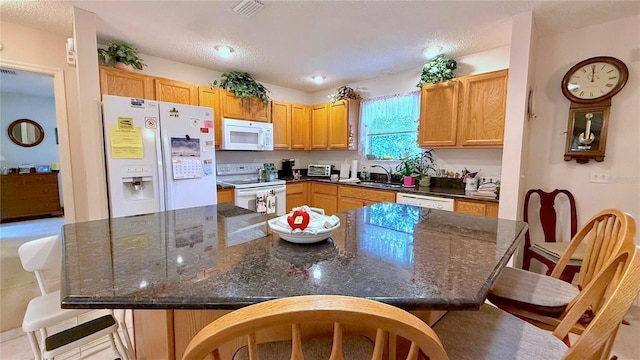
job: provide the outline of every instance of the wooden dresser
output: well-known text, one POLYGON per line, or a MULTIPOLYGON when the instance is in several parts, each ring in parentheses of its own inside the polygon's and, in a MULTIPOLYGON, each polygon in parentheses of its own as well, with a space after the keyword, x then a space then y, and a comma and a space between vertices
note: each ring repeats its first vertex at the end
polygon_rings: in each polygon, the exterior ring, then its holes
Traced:
POLYGON ((63 214, 60 204, 60 200, 58 186, 58 173, 30 173, 28 174, 12 174, 0 176, 0 222, 22 219, 53 216, 59 216, 63 214))

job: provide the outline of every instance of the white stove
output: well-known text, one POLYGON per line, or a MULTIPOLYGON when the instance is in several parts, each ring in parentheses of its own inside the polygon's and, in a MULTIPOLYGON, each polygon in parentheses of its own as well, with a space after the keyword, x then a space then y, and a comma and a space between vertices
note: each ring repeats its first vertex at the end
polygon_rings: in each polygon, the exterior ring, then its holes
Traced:
POLYGON ((286 181, 277 179, 270 180, 263 180, 259 178, 260 171, 266 169, 263 163, 235 163, 231 164, 216 164, 217 183, 235 186, 234 195, 235 205, 258 212, 280 216, 285 214, 286 208, 286 181))

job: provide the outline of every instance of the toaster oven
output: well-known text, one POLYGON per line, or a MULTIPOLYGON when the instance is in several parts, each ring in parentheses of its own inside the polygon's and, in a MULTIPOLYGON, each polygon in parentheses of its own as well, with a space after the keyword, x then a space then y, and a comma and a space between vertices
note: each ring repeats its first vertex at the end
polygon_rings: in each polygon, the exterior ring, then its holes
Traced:
POLYGON ((330 177, 333 166, 334 165, 325 165, 313 164, 309 164, 308 167, 307 172, 307 176, 310 177, 330 177))

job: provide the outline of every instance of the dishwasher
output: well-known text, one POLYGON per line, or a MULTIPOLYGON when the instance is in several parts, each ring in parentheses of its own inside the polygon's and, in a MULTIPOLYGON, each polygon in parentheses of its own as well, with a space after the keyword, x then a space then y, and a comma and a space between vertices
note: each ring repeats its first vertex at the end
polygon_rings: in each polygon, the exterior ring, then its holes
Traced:
POLYGON ((396 196, 396 203, 413 205, 428 208, 449 211, 454 211, 454 201, 453 199, 438 197, 431 196, 421 195, 410 193, 402 193, 398 192, 396 196))

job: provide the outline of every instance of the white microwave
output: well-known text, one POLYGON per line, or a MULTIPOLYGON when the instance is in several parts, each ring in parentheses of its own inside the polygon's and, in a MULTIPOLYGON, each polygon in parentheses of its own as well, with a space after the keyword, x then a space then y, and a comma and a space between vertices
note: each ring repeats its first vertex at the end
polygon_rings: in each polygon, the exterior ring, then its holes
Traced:
POLYGON ((222 137, 220 149, 225 150, 242 150, 269 151, 273 150, 273 124, 260 122, 223 118, 222 121, 222 137))

